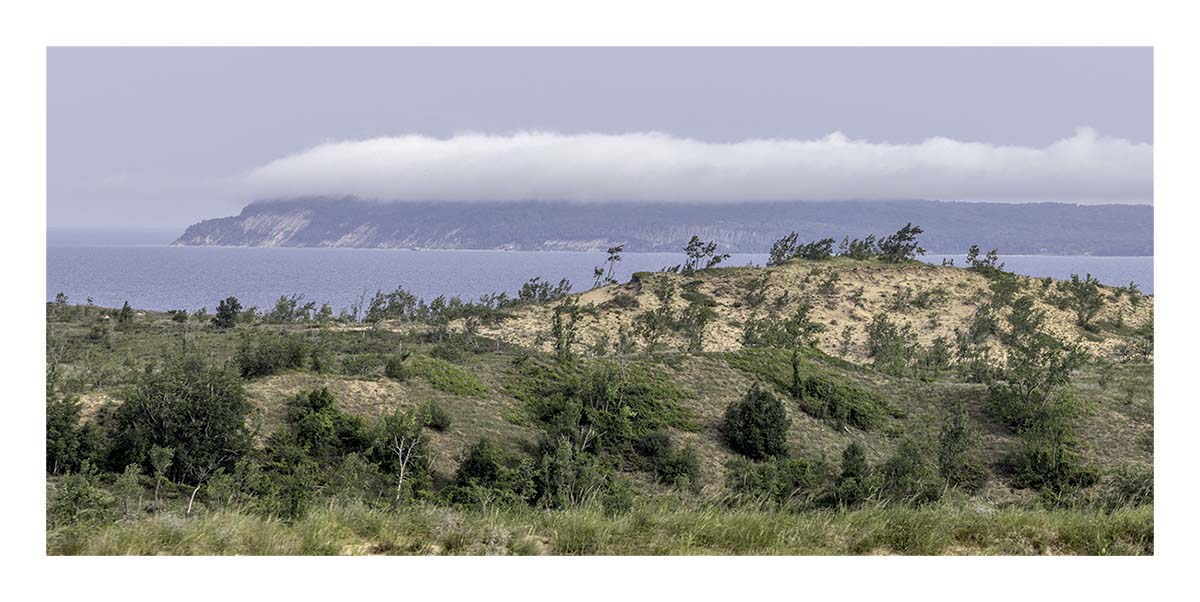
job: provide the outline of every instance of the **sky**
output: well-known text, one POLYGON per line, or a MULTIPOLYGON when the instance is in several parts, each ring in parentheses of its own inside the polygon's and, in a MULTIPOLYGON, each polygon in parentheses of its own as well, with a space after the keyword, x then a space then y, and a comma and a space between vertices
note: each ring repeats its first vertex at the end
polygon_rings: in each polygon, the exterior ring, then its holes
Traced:
POLYGON ((53 48, 48 52, 48 222, 50 226, 183 227, 200 219, 235 214, 251 200, 311 194, 349 195, 386 200, 530 200, 711 202, 737 200, 835 200, 841 198, 933 198, 945 200, 1152 203, 1153 83, 1150 48, 53 48))

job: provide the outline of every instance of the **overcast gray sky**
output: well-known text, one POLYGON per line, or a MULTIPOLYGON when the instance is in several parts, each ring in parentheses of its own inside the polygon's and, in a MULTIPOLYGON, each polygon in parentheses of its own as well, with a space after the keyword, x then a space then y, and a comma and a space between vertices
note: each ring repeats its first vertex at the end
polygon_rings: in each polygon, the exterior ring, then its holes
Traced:
POLYGON ((944 48, 608 49, 595 48, 137 49, 51 48, 48 52, 48 220, 50 225, 176 226, 237 212, 247 200, 265 196, 317 193, 451 200, 512 196, 578 199, 724 200, 745 192, 747 198, 878 196, 1088 202, 1150 202, 1152 194, 1152 52, 1149 48, 969 49, 944 48))

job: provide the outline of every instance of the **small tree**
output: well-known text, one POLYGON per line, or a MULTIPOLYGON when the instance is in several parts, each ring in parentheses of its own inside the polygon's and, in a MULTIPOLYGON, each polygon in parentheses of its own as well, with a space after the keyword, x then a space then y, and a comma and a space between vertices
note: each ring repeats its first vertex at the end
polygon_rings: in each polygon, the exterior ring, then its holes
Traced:
POLYGON ((968 269, 987 273, 992 271, 1003 270, 1005 264, 998 262, 998 253, 996 249, 987 252, 981 260, 980 255, 981 251, 979 245, 973 245, 968 249, 967 258, 968 269))
POLYGON ((395 502, 399 503, 419 492, 414 484, 420 485, 421 481, 428 477, 428 463, 427 440, 420 417, 413 411, 404 411, 398 408, 391 414, 383 417, 377 425, 372 454, 379 462, 382 467, 393 475, 395 480, 395 502))
POLYGON ((684 264, 669 268, 665 271, 675 272, 685 275, 692 275, 699 271, 715 267, 730 256, 729 254, 716 255, 717 242, 704 242, 698 236, 693 235, 685 247, 685 251, 687 258, 684 264))
POLYGON ((1093 319, 1103 306, 1104 298, 1099 286, 1099 281, 1092 277, 1089 272, 1082 280, 1077 274, 1072 274, 1067 287, 1071 307, 1076 315, 1076 324, 1086 330, 1095 330, 1093 319))
POLYGON ((242 310, 242 306, 236 297, 231 296, 219 302, 215 316, 212 319, 212 324, 218 328, 226 329, 234 327, 242 310))
POLYGON ((125 301, 122 307, 118 312, 116 317, 118 324, 125 324, 130 322, 134 319, 134 314, 133 310, 127 301, 125 301))
POLYGON ((938 468, 939 472, 948 485, 964 489, 969 492, 977 491, 985 483, 987 476, 986 470, 974 456, 978 441, 978 436, 971 423, 965 404, 960 404, 948 413, 944 421, 938 440, 938 468))
POLYGON ((860 443, 856 441, 847 446, 842 455, 841 472, 837 479, 836 488, 836 495, 839 506, 855 506, 869 498, 872 492, 871 472, 866 455, 865 447, 860 443))
POLYGON ((773 243, 767 264, 769 266, 780 265, 796 255, 797 242, 798 234, 793 231, 777 240, 773 243))
POLYGON ((787 455, 786 436, 790 424, 790 420, 781 401, 771 391, 761 388, 756 382, 743 398, 730 404, 725 413, 723 422, 720 428, 722 434, 733 450, 754 460, 760 460, 772 457, 783 457, 787 455))
POLYGON ((622 259, 621 255, 624 245, 622 244, 607 249, 608 256, 604 265, 595 267, 594 270, 594 287, 610 284, 618 283, 614 277, 615 264, 622 259))
POLYGON ((160 485, 167 480, 167 473, 173 463, 174 455, 174 450, 166 447, 154 446, 149 450, 149 459, 155 475, 155 499, 156 505, 159 501, 160 485))
POLYGON ((892 262, 898 262, 913 259, 918 255, 925 255, 925 249, 921 248, 915 237, 924 231, 920 228, 909 223, 894 234, 880 240, 878 246, 881 259, 892 262))

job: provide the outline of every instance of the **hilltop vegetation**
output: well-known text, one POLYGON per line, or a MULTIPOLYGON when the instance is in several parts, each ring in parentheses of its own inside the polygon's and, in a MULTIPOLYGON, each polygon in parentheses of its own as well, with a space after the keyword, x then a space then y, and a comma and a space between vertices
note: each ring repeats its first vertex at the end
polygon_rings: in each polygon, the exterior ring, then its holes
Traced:
POLYGON ((400 288, 339 312, 286 294, 267 312, 226 298, 215 311, 153 312, 74 305, 65 296, 47 305, 48 552, 62 553, 1153 553, 1153 299, 1130 287, 1106 288, 1087 275, 1060 282, 1011 275, 990 254, 973 247, 966 266, 930 266, 916 261, 922 229, 910 224, 891 235, 805 241, 792 234, 777 241, 769 267, 722 268, 720 248, 693 237, 684 263, 619 284, 613 276, 622 248, 613 247, 592 291, 572 295, 570 283, 532 280, 513 297, 419 300, 400 288))

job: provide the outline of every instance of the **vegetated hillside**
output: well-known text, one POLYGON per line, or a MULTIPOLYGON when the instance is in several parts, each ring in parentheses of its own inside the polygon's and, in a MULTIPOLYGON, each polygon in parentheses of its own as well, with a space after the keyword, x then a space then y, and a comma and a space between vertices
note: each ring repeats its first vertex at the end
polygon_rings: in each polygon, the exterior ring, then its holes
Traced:
POLYGON ((778 266, 635 274, 633 280, 566 297, 548 290, 504 304, 418 303, 400 292, 379 296, 363 316, 339 319, 285 296, 271 312, 252 315, 233 307, 217 316, 104 309, 59 302, 48 305, 48 409, 80 399, 84 430, 102 433, 101 442, 66 427, 48 434, 53 444, 69 434, 83 444, 49 448, 51 553, 1131 553, 1152 553, 1153 299, 1130 289, 1017 277, 991 268, 973 270, 837 257, 823 260, 792 259, 778 266), (181 453, 189 441, 180 434, 172 445, 129 438, 122 424, 141 424, 121 407, 161 390, 185 391, 204 365, 219 384, 245 391, 247 445, 236 457, 216 456, 223 473, 178 458, 157 476, 151 443, 181 453), (263 518, 285 518, 298 528, 353 533, 322 547, 282 527, 273 545, 260 548, 263 518), (402 433, 420 443, 422 462, 397 475, 387 433, 402 433), (155 494, 132 509, 120 485, 129 465, 155 494), (750 535, 811 530, 813 521, 845 526, 829 540, 750 535), (329 525, 379 525, 366 532, 329 525), (212 529, 239 534, 210 538, 212 529))
MULTIPOLYGON (((972 329, 994 330, 992 324, 1006 316, 1006 299, 1027 294, 1045 314, 1048 331, 1059 339, 1076 344, 1098 358, 1119 359, 1132 352, 1133 332, 1153 321, 1153 297, 1120 288, 1096 285, 1102 300, 1087 329, 1079 324, 1071 282, 1006 274, 990 278, 986 272, 914 262, 893 263, 836 257, 820 260, 792 259, 779 266, 714 268, 687 275, 663 272, 634 274, 630 282, 599 287, 575 296, 586 311, 579 313, 576 342, 581 348, 606 347, 612 353, 624 338, 636 347, 645 347, 650 339, 660 349, 719 351, 734 351, 744 348, 746 327, 757 321, 787 318, 803 305, 810 306, 809 316, 822 327, 815 346, 826 354, 860 364, 869 363, 868 331, 875 317, 882 316, 900 328, 912 327, 912 342, 929 348, 939 338, 952 348, 972 329)), ((554 345, 547 329, 555 313, 554 303, 527 306, 479 333, 513 344, 551 350, 554 345)), ((1001 360, 1005 350, 996 337, 986 337, 982 342, 1001 360)))
POLYGON ((1153 254, 1153 211, 1151 206, 1107 205, 973 203, 908 200, 818 202, 674 203, 566 203, 538 202, 442 203, 391 203, 329 198, 303 198, 256 202, 246 206, 239 215, 206 220, 189 226, 174 244, 189 245, 600 251, 622 243, 628 252, 678 252, 693 234, 718 243, 726 253, 765 253, 786 228, 796 229, 801 238, 817 238, 836 231, 856 238, 908 221, 922 224, 929 233, 922 242, 932 253, 958 253, 973 243, 1015 254, 1143 256, 1153 254))

